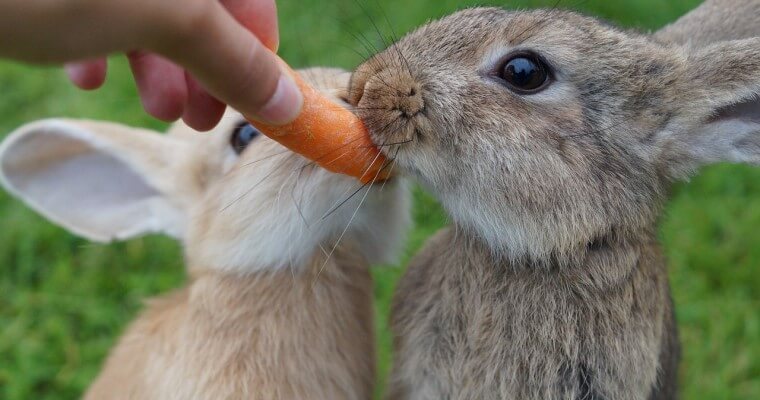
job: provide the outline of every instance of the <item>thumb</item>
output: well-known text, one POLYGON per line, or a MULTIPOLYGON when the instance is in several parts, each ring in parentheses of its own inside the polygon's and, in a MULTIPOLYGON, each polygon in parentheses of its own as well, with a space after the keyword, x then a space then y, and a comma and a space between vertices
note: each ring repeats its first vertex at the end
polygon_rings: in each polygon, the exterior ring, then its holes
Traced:
POLYGON ((190 32, 183 34, 180 39, 155 50, 183 66, 215 97, 231 106, 249 118, 261 120, 273 124, 284 124, 293 120, 300 112, 303 101, 303 97, 294 82, 282 68, 278 57, 264 46, 251 32, 237 22, 235 18, 217 1, 213 1, 209 11, 196 19, 190 32))

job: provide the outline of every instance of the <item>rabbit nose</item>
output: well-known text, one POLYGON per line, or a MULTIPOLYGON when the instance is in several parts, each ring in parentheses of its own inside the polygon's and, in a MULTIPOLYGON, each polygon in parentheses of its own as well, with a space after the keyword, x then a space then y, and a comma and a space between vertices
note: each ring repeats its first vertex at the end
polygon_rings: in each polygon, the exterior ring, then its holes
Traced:
POLYGON ((397 90, 395 105, 397 110, 401 111, 406 118, 411 118, 424 111, 425 105, 424 100, 419 89, 415 84, 410 87, 406 90, 397 90))
POLYGON ((363 81, 357 81, 352 91, 354 95, 354 104, 368 106, 375 110, 399 111, 403 117, 410 119, 425 111, 425 103, 422 88, 411 76, 400 74, 396 71, 390 71, 386 70, 370 76, 363 81))

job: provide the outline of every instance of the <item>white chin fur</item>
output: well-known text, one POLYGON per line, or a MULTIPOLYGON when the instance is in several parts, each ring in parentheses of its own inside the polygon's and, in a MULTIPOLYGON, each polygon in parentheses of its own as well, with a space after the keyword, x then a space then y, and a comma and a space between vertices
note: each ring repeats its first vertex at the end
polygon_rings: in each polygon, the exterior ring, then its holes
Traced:
POLYGON ((261 172, 272 170, 258 165, 256 176, 247 176, 248 185, 242 186, 239 191, 220 196, 217 209, 207 209, 202 212, 219 214, 207 218, 210 223, 204 231, 191 232, 188 245, 189 261, 204 264, 199 266, 246 273, 270 269, 301 269, 319 253, 330 254, 337 241, 354 243, 370 263, 384 263, 394 261, 405 242, 405 233, 410 221, 410 199, 406 183, 398 179, 386 184, 376 183, 368 192, 366 188, 359 190, 361 184, 352 178, 309 167, 298 173, 291 172, 300 169, 285 166, 281 163, 273 163, 268 167, 279 169, 268 177, 261 172))

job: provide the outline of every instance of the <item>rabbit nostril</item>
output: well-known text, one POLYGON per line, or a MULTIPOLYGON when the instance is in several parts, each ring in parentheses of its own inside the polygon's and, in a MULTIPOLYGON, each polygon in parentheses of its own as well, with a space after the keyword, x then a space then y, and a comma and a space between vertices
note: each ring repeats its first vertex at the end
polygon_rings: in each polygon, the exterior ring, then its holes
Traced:
POLYGON ((425 107, 422 86, 410 76, 396 74, 389 70, 385 70, 378 72, 360 70, 353 74, 349 87, 349 103, 358 109, 363 109, 365 113, 377 112, 381 110, 400 112, 402 118, 410 119, 425 111, 425 107))
POLYGON ((416 87, 412 87, 407 90, 405 94, 400 94, 395 100, 395 108, 402 112, 405 117, 411 118, 419 114, 424 111, 425 107, 424 99, 416 87))
POLYGON ((415 108, 417 107, 412 108, 408 107, 400 106, 396 108, 396 110, 401 112, 404 117, 409 119, 414 117, 424 112, 424 108, 415 108))

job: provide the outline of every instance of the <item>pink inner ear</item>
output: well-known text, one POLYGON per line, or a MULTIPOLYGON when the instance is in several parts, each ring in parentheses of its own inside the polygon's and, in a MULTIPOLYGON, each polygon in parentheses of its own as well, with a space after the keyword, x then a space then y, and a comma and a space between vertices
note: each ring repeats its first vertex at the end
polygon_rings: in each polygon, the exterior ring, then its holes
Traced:
MULTIPOLYGON (((8 188, 40 214, 74 232, 93 240, 106 241, 158 230, 154 215, 163 199, 160 193, 146 182, 131 166, 104 150, 95 148, 85 140, 65 132, 67 127, 49 126, 33 131, 21 137, 5 150, 0 166, 8 188)), ((71 126, 72 132, 78 128, 71 126)))

